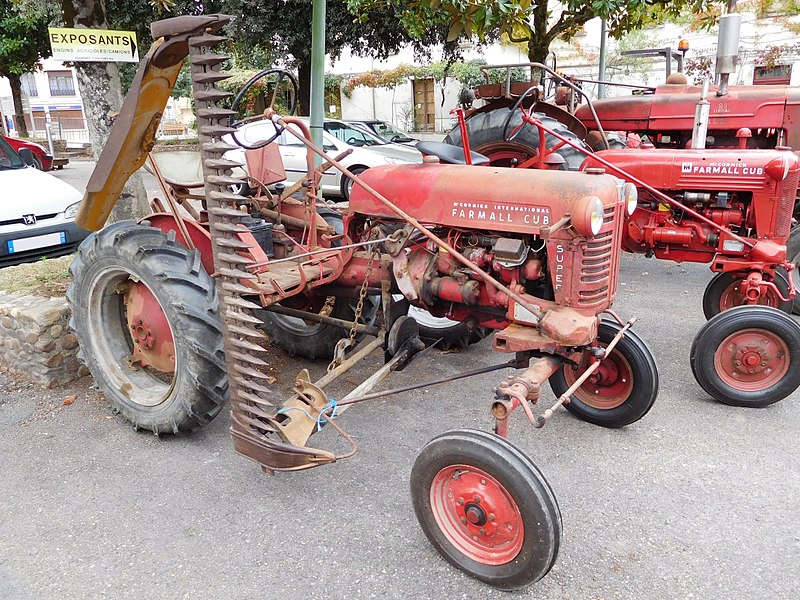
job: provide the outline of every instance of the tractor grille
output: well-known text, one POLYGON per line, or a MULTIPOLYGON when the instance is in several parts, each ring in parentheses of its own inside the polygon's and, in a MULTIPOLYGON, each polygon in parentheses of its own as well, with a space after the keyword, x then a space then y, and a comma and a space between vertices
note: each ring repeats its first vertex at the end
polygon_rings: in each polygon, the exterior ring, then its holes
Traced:
POLYGON ((783 181, 778 184, 776 191, 777 201, 776 205, 775 234, 778 237, 784 237, 789 235, 791 224, 793 209, 796 199, 798 180, 800 177, 800 171, 791 172, 783 181))
POLYGON ((617 202, 614 206, 606 207, 604 214, 604 223, 599 234, 588 242, 584 251, 580 267, 580 283, 577 296, 577 306, 588 309, 603 309, 610 305, 616 292, 617 285, 621 227, 622 223, 621 212, 621 203, 617 202))

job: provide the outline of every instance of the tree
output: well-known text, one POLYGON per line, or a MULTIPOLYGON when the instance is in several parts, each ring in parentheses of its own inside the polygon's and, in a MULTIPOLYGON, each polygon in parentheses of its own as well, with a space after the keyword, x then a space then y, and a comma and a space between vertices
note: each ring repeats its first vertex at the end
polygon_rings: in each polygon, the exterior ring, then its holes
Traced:
MULTIPOLYGON (((237 17, 228 29, 235 45, 246 50, 236 53, 245 56, 252 47, 272 48, 271 56, 286 57, 286 64, 298 68, 300 111, 306 115, 310 104, 311 36, 311 0, 286 2, 264 2, 260 0, 226 0, 222 9, 237 17)), ((418 53, 424 53, 427 46, 444 41, 446 30, 442 23, 432 29, 427 38, 414 38, 400 25, 393 9, 376 8, 358 20, 348 11, 347 0, 327 0, 326 21, 326 53, 334 59, 339 57, 344 49, 348 48, 356 54, 368 54, 377 59, 383 59, 407 44, 411 44, 418 53)))
MULTIPOLYGON (((85 112, 87 116, 87 123, 95 157, 99 156, 109 137, 113 116, 121 107, 123 98, 117 64, 113 62, 82 62, 74 64, 85 112)), ((63 16, 66 27, 108 29, 105 5, 103 0, 61 0, 63 16)), ((146 213, 148 208, 146 191, 140 174, 135 172, 126 185, 109 218, 111 222, 127 219, 133 219, 146 213)))
POLYGON ((27 1, 0 0, 0 75, 9 79, 11 88, 17 129, 22 137, 28 136, 22 101, 22 88, 21 75, 37 70, 39 61, 51 55, 47 28, 55 14, 48 3, 38 4, 27 1))
POLYGON ((695 12, 710 4, 712 0, 581 0, 564 0, 560 2, 545 0, 348 0, 348 7, 363 18, 368 17, 374 11, 391 11, 413 37, 422 37, 429 26, 439 27, 444 23, 448 28, 448 40, 453 41, 462 36, 483 39, 488 35, 506 34, 512 42, 526 42, 528 50, 528 59, 532 62, 545 62, 552 42, 557 38, 568 40, 590 20, 596 17, 607 18, 609 35, 618 38, 631 31, 660 22, 689 8, 695 12))

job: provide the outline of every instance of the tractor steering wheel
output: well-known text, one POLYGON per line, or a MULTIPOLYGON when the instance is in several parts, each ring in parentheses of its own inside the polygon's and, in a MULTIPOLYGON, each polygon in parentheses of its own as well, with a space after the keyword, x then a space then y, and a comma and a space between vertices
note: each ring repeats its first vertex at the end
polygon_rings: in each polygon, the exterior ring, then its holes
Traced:
MULTIPOLYGON (((232 102, 231 109, 234 113, 229 120, 229 125, 236 128, 252 120, 253 117, 235 120, 235 114, 249 89, 259 80, 272 74, 277 74, 277 79, 270 98, 268 107, 273 108, 280 85, 284 78, 288 79, 291 94, 288 109, 288 114, 294 114, 297 107, 299 86, 296 79, 292 73, 284 69, 278 68, 270 68, 262 71, 251 77, 239 91, 232 102)), ((237 145, 246 150, 258 149, 271 143, 282 133, 284 129, 275 124, 276 133, 268 139, 257 142, 251 146, 242 142, 237 138, 235 133, 230 134, 237 145)))
POLYGON ((527 114, 522 105, 525 99, 533 92, 538 89, 538 85, 531 85, 518 99, 514 105, 510 110, 509 114, 504 123, 503 130, 503 141, 513 141, 526 124, 525 117, 527 114), (523 117, 522 122, 515 127, 510 133, 508 131, 512 118, 518 109, 522 111, 523 117))

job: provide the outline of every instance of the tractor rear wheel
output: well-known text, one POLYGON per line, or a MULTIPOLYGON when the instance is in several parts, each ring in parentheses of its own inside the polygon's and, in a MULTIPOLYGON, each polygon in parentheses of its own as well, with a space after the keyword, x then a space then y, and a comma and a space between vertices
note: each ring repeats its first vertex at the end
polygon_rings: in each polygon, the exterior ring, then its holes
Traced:
MULTIPOLYGON (((580 419, 593 424, 611 428, 623 427, 641 419, 653 407, 658 391, 658 370, 652 353, 645 343, 636 333, 629 329, 607 357, 603 359, 600 366, 576 391, 565 406, 568 411, 580 419)), ((565 393, 587 367, 588 352, 584 352, 584 358, 579 365, 564 364, 549 379, 550 386, 557 398, 565 393)), ((622 328, 614 321, 601 321, 598 332, 598 344, 605 348, 622 328)))
MULTIPOLYGON (((709 319, 724 311, 737 306, 747 305, 744 294, 739 290, 744 279, 742 274, 730 273, 718 273, 709 283, 704 292, 702 304, 705 317, 709 319)), ((773 291, 769 290, 766 295, 759 297, 757 305, 767 306, 776 308, 786 313, 791 313, 793 302, 784 300, 773 291)), ((784 297, 788 297, 789 291, 789 283, 786 274, 781 270, 776 270, 774 283, 784 297)))
MULTIPOLYGON (((537 154, 539 147, 539 129, 532 125, 524 125, 513 141, 505 141, 504 136, 504 126, 509 114, 509 107, 500 107, 492 111, 475 113, 466 120, 470 149, 490 157, 492 166, 501 166, 508 167, 521 163, 537 154)), ((544 125, 590 151, 589 147, 564 125, 553 118, 540 113, 533 113, 544 125)), ((586 157, 583 153, 567 144, 555 151, 565 159, 563 170, 578 170, 586 157)), ((445 143, 463 147, 460 130, 457 126, 444 139, 445 143)), ((522 122, 521 111, 512 116, 509 128, 510 131, 522 122)), ((551 148, 561 143, 556 137, 546 135, 546 148, 551 148)))
POLYGON ((158 229, 124 220, 89 236, 82 244, 69 269, 73 282, 66 295, 73 313, 70 326, 78 339, 83 360, 114 409, 137 427, 160 433, 190 432, 207 424, 219 413, 226 400, 228 389, 218 302, 213 280, 202 267, 199 252, 189 250, 158 229))
POLYGON ((777 402, 795 391, 800 385, 800 326, 790 316, 773 308, 762 306, 739 306, 719 314, 707 322, 696 335, 691 348, 690 363, 695 378, 703 390, 719 402, 734 406, 761 408, 777 402))
POLYGON ((453 430, 437 436, 424 447, 415 461, 411 475, 411 496, 417 518, 429 541, 442 556, 455 567, 484 582, 503 590, 514 590, 538 581, 547 574, 555 562, 559 549, 562 525, 560 511, 552 490, 540 471, 528 456, 504 438, 479 430, 453 430))
MULTIPOLYGON (((787 260, 791 262, 795 265, 795 269, 791 273, 796 288, 800 290, 800 227, 795 226, 791 229, 788 241, 786 246, 787 250, 786 252, 787 260)), ((794 299, 792 311, 795 314, 800 314, 800 295, 794 299)), ((800 202, 796 206, 800 206, 800 202)))
POLYGON ((445 317, 436 317, 426 310, 412 306, 408 310, 408 316, 414 318, 418 325, 420 338, 428 344, 437 343, 437 348, 444 350, 458 348, 463 349, 484 339, 489 331, 487 328, 478 326, 470 328, 466 323, 449 319, 445 317))

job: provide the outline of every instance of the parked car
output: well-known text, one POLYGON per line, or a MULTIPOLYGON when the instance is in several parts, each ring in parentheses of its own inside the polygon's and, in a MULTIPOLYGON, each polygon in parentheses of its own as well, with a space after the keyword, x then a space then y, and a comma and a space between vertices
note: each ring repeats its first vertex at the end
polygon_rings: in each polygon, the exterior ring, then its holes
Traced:
POLYGON ((379 120, 371 119, 373 120, 350 120, 346 122, 365 128, 372 133, 382 139, 387 143, 391 143, 404 144, 412 146, 416 144, 419 140, 410 136, 406 133, 398 129, 388 122, 379 120))
MULTIPOLYGON (((351 148, 351 153, 342 160, 342 164, 356 174, 360 173, 371 167, 380 165, 422 162, 422 156, 417 150, 396 144, 390 144, 366 130, 338 120, 324 120, 323 149, 333 158, 351 148)), ((292 133, 285 131, 276 139, 287 177, 286 184, 290 185, 304 177, 306 173, 306 148, 292 133)), ((237 130, 236 137, 244 144, 251 145, 271 137, 276 133, 272 122, 264 120, 245 124, 237 130)), ((338 170, 332 167, 324 172, 321 183, 323 193, 340 196, 348 200, 353 182, 338 170)), ((245 164, 244 149, 238 148, 227 153, 225 157, 245 164)), ((228 143, 234 143, 230 136, 225 136, 228 143)))
POLYGON ((88 236, 89 232, 81 229, 74 222, 82 196, 78 190, 50 174, 44 173, 28 166, 4 138, 0 138, 0 188, 3 192, 0 204, 0 267, 38 260, 42 257, 55 257, 70 253, 88 236))
POLYGON ((15 138, 4 136, 0 136, 17 152, 22 148, 26 148, 30 149, 33 155, 35 168, 42 171, 50 171, 53 167, 53 156, 44 147, 37 143, 15 138))

